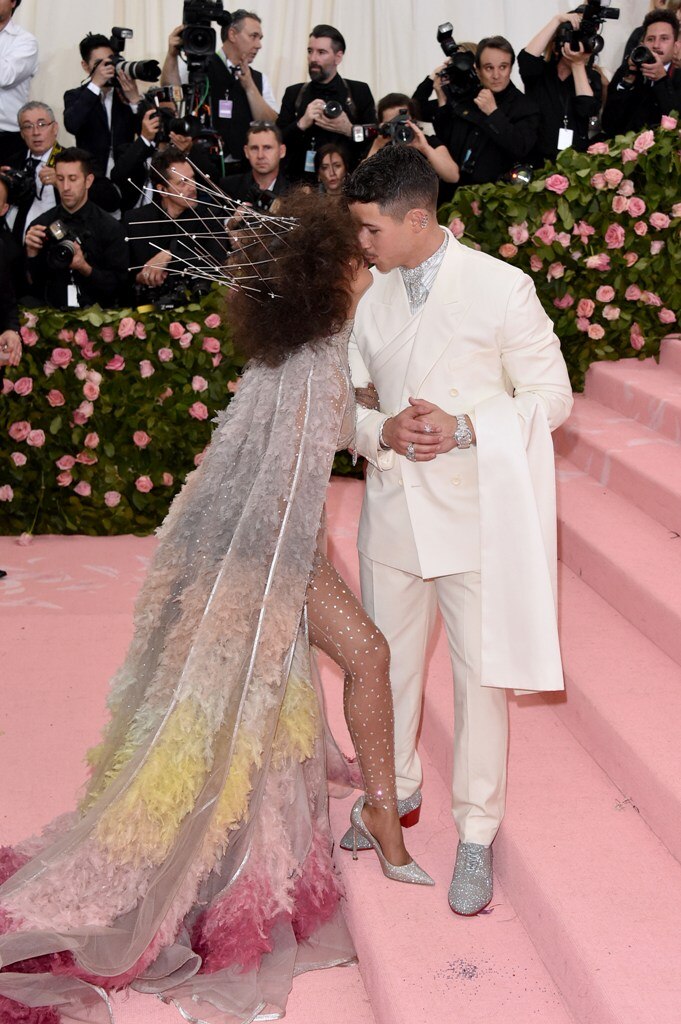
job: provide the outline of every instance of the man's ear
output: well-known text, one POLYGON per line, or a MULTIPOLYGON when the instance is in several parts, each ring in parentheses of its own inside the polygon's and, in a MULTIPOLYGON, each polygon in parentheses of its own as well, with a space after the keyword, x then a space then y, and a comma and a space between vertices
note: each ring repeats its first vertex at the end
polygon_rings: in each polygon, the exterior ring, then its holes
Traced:
POLYGON ((279 147, 279 154, 280 160, 284 159, 286 155, 287 149, 285 144, 281 144, 279 147))
POLYGON ((413 232, 417 233, 426 228, 430 222, 430 214, 426 210, 419 208, 415 208, 407 212, 406 220, 413 232))
POLYGON ((86 188, 89 192, 90 187, 91 188, 95 178, 94 174, 88 174, 86 177, 86 188))

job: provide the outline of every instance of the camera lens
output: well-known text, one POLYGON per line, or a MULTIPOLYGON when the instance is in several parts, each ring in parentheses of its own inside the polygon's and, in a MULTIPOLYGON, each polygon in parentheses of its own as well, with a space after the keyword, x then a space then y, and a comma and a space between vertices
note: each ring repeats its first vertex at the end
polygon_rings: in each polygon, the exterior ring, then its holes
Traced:
POLYGON ((323 112, 326 117, 330 119, 338 118, 343 112, 342 104, 337 100, 333 99, 326 102, 323 112))

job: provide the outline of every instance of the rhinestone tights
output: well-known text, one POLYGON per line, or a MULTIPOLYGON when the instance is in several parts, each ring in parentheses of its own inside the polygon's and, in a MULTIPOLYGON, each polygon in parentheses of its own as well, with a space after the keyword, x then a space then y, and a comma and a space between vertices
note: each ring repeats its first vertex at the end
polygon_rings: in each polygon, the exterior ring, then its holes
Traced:
POLYGON ((388 643, 325 556, 318 552, 307 594, 307 602, 310 642, 333 659, 344 670, 344 712, 349 731, 356 751, 368 805, 388 811, 395 811, 397 799, 394 762, 394 716, 389 674, 390 656, 388 643))

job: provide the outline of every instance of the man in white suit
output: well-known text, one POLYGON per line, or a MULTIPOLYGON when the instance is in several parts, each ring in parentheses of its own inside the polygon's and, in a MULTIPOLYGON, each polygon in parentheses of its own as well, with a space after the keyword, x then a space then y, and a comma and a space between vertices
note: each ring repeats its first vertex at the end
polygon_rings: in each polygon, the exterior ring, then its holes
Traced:
POLYGON ((555 594, 555 485, 551 431, 566 419, 572 406, 572 392, 558 340, 527 275, 506 263, 461 245, 436 219, 437 178, 427 162, 410 146, 389 146, 359 167, 345 189, 366 258, 374 265, 374 284, 358 307, 350 353, 355 386, 376 385, 379 408, 359 409, 356 448, 369 462, 358 540, 363 602, 390 643, 396 728, 396 767, 401 813, 419 806, 422 771, 415 745, 421 710, 425 653, 438 607, 443 617, 453 667, 455 704, 452 812, 460 836, 448 903, 457 914, 477 914, 492 898, 492 843, 504 814, 507 752, 507 691, 559 690, 563 685, 557 632, 555 594))

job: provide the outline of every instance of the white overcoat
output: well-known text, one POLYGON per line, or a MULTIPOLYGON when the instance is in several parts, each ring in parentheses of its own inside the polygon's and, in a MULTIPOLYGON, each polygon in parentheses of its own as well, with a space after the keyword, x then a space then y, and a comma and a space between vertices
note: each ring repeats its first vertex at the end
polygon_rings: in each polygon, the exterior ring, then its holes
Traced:
POLYGON ((356 387, 373 381, 380 398, 380 411, 358 410, 356 449, 369 463, 357 546, 369 559, 427 578, 480 569, 482 594, 482 684, 524 691, 558 690, 563 687, 556 614, 556 536, 555 475, 551 432, 567 418, 572 406, 572 391, 557 337, 528 276, 500 260, 461 245, 450 232, 444 259, 421 316, 415 338, 404 284, 398 269, 382 274, 374 270, 374 285, 360 301, 350 346, 350 365, 356 387), (450 414, 468 414, 475 425, 477 444, 466 451, 455 449, 429 462, 412 463, 392 451, 380 451, 377 438, 381 422, 405 407, 410 396, 434 403, 450 414))

